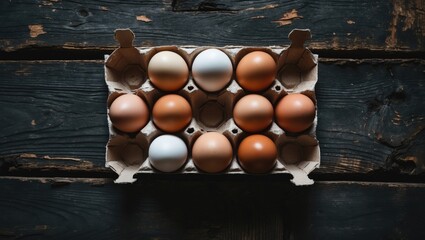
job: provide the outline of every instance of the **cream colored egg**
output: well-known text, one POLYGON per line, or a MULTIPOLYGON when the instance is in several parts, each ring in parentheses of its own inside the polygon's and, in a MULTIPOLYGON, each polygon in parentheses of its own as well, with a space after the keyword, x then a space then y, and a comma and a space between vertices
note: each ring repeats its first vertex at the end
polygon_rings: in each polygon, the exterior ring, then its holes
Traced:
POLYGON ((176 53, 171 51, 161 51, 153 56, 149 62, 148 67, 148 73, 150 81, 159 89, 165 91, 176 91, 184 87, 188 80, 189 74, 189 69, 186 62, 183 57, 176 53))

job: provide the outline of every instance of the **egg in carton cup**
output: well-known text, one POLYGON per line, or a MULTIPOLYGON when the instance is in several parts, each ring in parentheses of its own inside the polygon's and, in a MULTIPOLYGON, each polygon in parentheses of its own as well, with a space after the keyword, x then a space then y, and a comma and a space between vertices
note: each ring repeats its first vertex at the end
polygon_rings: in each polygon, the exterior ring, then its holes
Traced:
MULTIPOLYGON (((309 185, 314 183, 307 175, 320 165, 320 147, 316 137, 317 115, 317 103, 314 91, 318 73, 318 56, 313 54, 304 46, 304 42, 311 37, 309 29, 295 29, 288 35, 292 43, 289 47, 272 46, 268 47, 254 47, 232 46, 221 47, 177 46, 164 46, 148 48, 137 48, 133 46, 134 34, 130 29, 116 29, 115 37, 121 46, 110 55, 105 55, 105 79, 109 92, 107 103, 108 111, 109 140, 106 146, 106 165, 119 175, 115 183, 130 183, 136 181, 135 174, 151 174, 167 172, 189 174, 291 174, 294 185, 309 185), (256 88, 251 89, 249 84, 243 82, 243 71, 238 69, 254 53, 267 54, 275 66, 269 83, 258 82, 256 88), (303 121, 291 122, 291 118, 283 119, 275 115, 280 111, 285 111, 285 117, 291 107, 291 102, 285 104, 283 100, 298 96, 311 103, 310 109, 315 115, 306 126, 303 121), (255 137, 273 143, 273 147, 265 152, 264 158, 274 157, 267 164, 242 160, 243 156, 249 159, 254 153, 248 152, 257 144, 255 137), (265 126, 258 128, 257 123, 251 124, 243 119, 250 104, 257 104, 265 100, 267 106, 256 110, 269 116, 265 126), (203 57, 211 69, 210 61, 217 61, 220 69, 228 69, 217 75, 205 75, 221 81, 198 81, 201 77, 197 71, 206 67, 202 63, 203 57), (212 165, 208 162, 208 151, 199 143, 216 144, 221 155, 228 159, 212 165), (175 147, 176 151, 170 158, 175 158, 173 164, 149 159, 165 154, 163 145, 175 147), (179 81, 162 84, 157 79, 170 77, 164 71, 171 72, 179 81), (171 122, 163 116, 167 114, 178 116, 176 122, 171 122), (114 113, 118 108, 127 119, 122 119, 114 113), (179 111, 167 108, 173 104, 181 109, 179 111), (129 104, 119 99, 132 98, 129 104), (156 153, 151 151, 155 148, 159 149, 156 153), (267 112, 270 107, 273 115, 267 112), (242 147, 249 149, 241 152, 242 147), (263 169, 257 173, 256 169, 263 169)), ((265 69, 261 74, 267 74, 265 69)), ((266 143, 262 148, 267 149, 266 143)))

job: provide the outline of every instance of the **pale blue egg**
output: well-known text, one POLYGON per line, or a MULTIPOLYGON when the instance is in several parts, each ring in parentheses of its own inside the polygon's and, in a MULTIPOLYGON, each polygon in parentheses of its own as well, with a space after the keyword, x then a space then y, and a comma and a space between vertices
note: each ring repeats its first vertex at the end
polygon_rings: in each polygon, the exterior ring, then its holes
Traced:
POLYGON ((188 154, 188 150, 186 145, 184 141, 180 138, 176 136, 172 135, 162 135, 153 140, 149 148, 149 160, 151 165, 156 169, 163 172, 173 172, 177 170, 182 167, 185 163, 187 159, 188 154))

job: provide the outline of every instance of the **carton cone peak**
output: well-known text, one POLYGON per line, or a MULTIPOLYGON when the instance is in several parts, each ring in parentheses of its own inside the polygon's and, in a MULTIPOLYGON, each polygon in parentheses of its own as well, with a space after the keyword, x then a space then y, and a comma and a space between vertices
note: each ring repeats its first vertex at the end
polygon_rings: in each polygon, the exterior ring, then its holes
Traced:
POLYGON ((311 39, 311 33, 309 29, 294 29, 289 33, 288 37, 291 41, 292 42, 291 47, 298 47, 302 48, 304 46, 304 42, 307 40, 311 39))
POLYGON ((132 30, 127 28, 128 29, 116 29, 114 33, 115 33, 114 38, 115 36, 115 40, 116 40, 120 43, 120 47, 123 48, 129 48, 133 46, 133 41, 135 37, 134 32, 133 34, 132 30))

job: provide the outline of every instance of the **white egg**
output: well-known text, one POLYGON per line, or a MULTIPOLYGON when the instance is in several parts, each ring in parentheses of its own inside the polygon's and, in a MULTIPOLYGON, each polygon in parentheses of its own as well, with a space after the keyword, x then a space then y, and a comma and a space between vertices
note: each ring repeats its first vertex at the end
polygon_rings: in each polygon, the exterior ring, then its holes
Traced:
POLYGON ((151 165, 156 169, 163 172, 172 172, 177 170, 184 165, 186 161, 188 153, 187 147, 183 140, 173 135, 163 135, 156 138, 151 144, 149 148, 149 160, 151 165))
POLYGON ((195 81, 198 86, 204 90, 210 92, 215 92, 220 90, 224 88, 230 81, 232 77, 233 71, 233 66, 231 61, 229 57, 223 52, 217 49, 207 49, 198 54, 195 59, 192 65, 192 74, 195 81))

